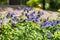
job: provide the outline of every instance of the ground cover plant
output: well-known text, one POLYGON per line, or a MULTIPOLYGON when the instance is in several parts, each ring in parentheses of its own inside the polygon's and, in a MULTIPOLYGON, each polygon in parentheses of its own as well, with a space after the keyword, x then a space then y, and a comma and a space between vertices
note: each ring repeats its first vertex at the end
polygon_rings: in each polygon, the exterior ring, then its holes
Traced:
MULTIPOLYGON (((12 12, 9 12, 5 17, 9 19, 10 18, 9 22, 5 24, 3 21, 4 17, 2 18, 0 18, 0 20, 2 20, 0 23, 0 40, 60 40, 60 20, 58 16, 58 19, 54 20, 51 20, 51 21, 47 19, 40 19, 40 17, 44 15, 44 12, 38 11, 36 15, 35 12, 37 11, 34 11, 30 14, 28 14, 30 10, 31 12, 32 8, 28 7, 27 7, 23 9, 23 12, 21 16, 14 16, 16 15, 12 12), (27 18, 22 17, 24 16, 27 18)), ((19 11, 22 9, 18 8, 16 9, 19 11)))

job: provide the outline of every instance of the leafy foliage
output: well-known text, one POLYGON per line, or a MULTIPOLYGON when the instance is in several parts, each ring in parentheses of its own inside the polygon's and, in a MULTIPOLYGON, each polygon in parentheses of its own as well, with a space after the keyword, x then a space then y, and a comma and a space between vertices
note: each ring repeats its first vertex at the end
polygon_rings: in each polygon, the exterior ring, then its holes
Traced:
POLYGON ((0 37, 1 40, 46 40, 50 38, 52 40, 53 39, 54 40, 54 38, 57 39, 60 39, 56 37, 60 36, 60 30, 58 29, 57 31, 56 28, 60 28, 60 23, 54 26, 51 26, 44 28, 41 27, 40 24, 38 24, 34 22, 30 21, 30 22, 27 20, 25 20, 21 22, 18 22, 22 20, 20 20, 15 24, 13 24, 9 22, 8 24, 1 24, 0 26, 1 30, 0 28, 1 33, 0 34, 1 34, 0 37), (57 33, 58 31, 58 35, 57 33))
MULTIPOLYGON (((28 13, 33 9, 29 7, 26 7, 25 9, 23 9, 23 13, 22 13, 22 16, 19 15, 19 16, 15 16, 15 13, 12 12, 11 13, 9 13, 6 15, 7 16, 6 18, 10 18, 11 20, 7 24, 4 24, 3 20, 2 22, 0 22, 0 40, 57 40, 57 39, 60 40, 59 37, 60 36, 60 20, 57 19, 57 20, 52 20, 52 21, 50 21, 48 19, 39 19, 42 15, 44 15, 44 12, 38 11, 37 14, 36 14, 36 11, 33 11, 29 16, 28 13), (27 17, 27 19, 24 19, 24 17, 22 18, 22 16, 26 16, 27 17), (31 20, 29 21, 29 20, 31 20), (25 13, 26 12, 26 13, 25 13), (35 14, 36 14, 36 15, 35 14), (8 15, 8 16, 7 15, 8 15), (36 21, 37 20, 37 21, 36 21), (39 23, 40 22, 40 23, 39 23)), ((4 16, 2 20, 5 18, 4 16)), ((18 11, 20 11, 20 9, 18 11)), ((60 19, 60 18, 59 18, 60 19)))

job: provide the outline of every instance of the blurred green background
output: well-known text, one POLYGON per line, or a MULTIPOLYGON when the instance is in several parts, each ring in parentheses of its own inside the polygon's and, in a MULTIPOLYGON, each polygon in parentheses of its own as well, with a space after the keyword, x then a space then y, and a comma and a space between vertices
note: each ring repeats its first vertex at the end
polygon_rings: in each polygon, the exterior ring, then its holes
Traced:
POLYGON ((7 0, 0 0, 0 5, 6 5, 7 0))
MULTIPOLYGON (((45 0, 45 9, 47 10, 58 11, 56 10, 60 9, 60 0, 45 0)), ((20 6, 21 4, 24 5, 32 7, 37 7, 42 8, 43 6, 43 0, 19 0, 20 2, 20 6)), ((7 0, 0 0, 0 5, 7 5, 7 0)), ((12 1, 12 3, 13 3, 13 2, 12 1)))

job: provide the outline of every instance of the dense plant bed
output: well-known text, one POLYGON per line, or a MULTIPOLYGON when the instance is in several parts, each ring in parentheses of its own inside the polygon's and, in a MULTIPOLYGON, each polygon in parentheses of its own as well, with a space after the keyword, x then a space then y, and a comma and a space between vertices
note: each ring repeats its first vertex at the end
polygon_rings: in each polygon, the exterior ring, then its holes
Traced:
MULTIPOLYGON (((42 11, 37 11, 37 10, 32 12, 31 9, 32 11, 32 9, 28 7, 24 9, 22 13, 23 14, 18 16, 16 15, 12 12, 9 12, 5 17, 1 18, 0 27, 0 40, 60 40, 59 37, 60 39, 59 35, 60 37, 60 20, 58 16, 56 17, 58 18, 51 20, 53 19, 49 19, 49 17, 45 19, 40 17, 43 17, 41 16, 45 17, 47 16, 42 16, 46 14, 42 11), (5 24, 3 20, 6 18, 8 18, 6 19, 7 22, 7 19, 8 19, 10 20, 6 23, 5 24), (29 15, 30 10, 31 12, 29 15), (34 13, 37 12, 36 14, 34 13)), ((19 8, 16 10, 21 11, 21 9, 19 8)))
POLYGON ((24 21, 19 20, 15 25, 15 23, 11 23, 11 22, 7 24, 2 24, 1 22, 0 27, 0 40, 49 40, 47 39, 56 40, 54 39, 58 40, 57 39, 59 40, 60 32, 60 21, 58 20, 59 21, 55 20, 51 22, 50 22, 46 20, 42 22, 44 23, 40 24, 35 22, 29 21, 29 22, 26 20, 22 20, 24 21))

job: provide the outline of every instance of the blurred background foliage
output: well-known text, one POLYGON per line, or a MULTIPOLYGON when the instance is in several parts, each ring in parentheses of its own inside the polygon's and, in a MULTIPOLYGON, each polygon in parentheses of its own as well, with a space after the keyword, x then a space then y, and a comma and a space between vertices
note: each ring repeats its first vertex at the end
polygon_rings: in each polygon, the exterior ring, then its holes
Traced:
MULTIPOLYGON (((45 9, 47 10, 58 11, 56 10, 60 9, 60 0, 45 0, 45 9)), ((37 7, 42 8, 43 6, 43 2, 42 1, 44 0, 19 0, 20 2, 20 6, 21 4, 24 5, 32 7, 37 7)), ((0 0, 0 5, 6 5, 7 4, 7 0, 0 0)), ((12 3, 13 3, 13 2, 12 1, 12 3)))
POLYGON ((6 4, 6 0, 0 0, 0 5, 5 5, 6 4))

